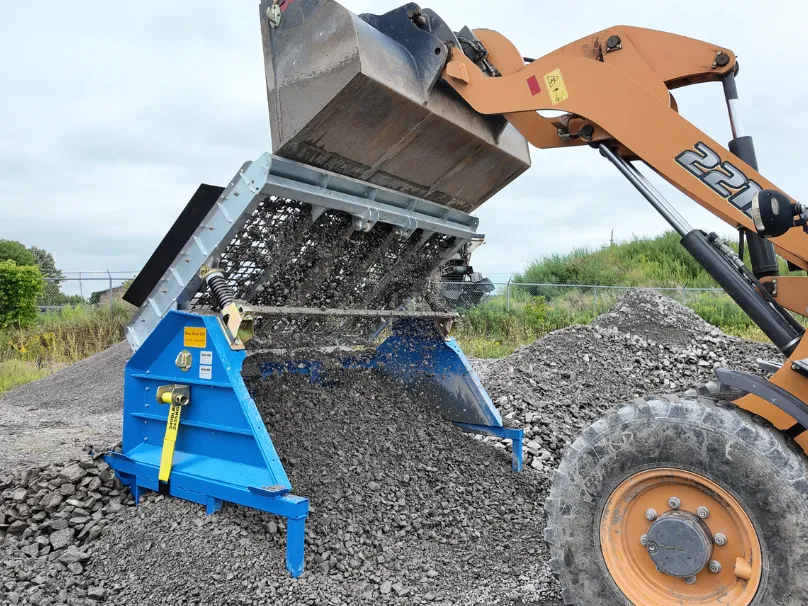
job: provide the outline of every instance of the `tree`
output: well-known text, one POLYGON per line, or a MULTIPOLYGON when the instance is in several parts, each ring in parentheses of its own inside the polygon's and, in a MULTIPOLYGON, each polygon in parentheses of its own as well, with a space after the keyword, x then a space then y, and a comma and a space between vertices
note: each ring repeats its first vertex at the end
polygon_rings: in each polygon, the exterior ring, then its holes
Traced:
POLYGON ((36 263, 39 267, 41 273, 43 277, 61 280, 65 278, 61 270, 57 269, 53 255, 45 250, 32 246, 28 249, 32 254, 36 263))
POLYGON ((0 240, 0 261, 5 261, 9 260, 14 261, 17 266, 33 266, 38 265, 37 260, 34 253, 23 244, 17 241, 7 240, 0 240))
POLYGON ((61 283, 65 276, 57 267, 53 255, 49 252, 35 246, 27 247, 18 241, 6 240, 0 240, 0 261, 12 260, 19 266, 37 266, 42 277, 45 278, 43 287, 38 298, 37 303, 42 306, 54 306, 75 305, 74 297, 69 297, 61 292, 61 283))
POLYGON ((44 288, 38 299, 39 305, 50 306, 55 306, 70 305, 69 299, 65 294, 61 292, 61 283, 64 278, 64 274, 56 267, 55 260, 52 254, 45 250, 32 245, 28 250, 32 253, 43 277, 47 279, 44 282, 44 288))
POLYGON ((0 328, 5 328, 10 326, 21 327, 28 325, 36 319, 38 310, 36 305, 37 297, 42 290, 43 284, 41 273, 35 265, 19 266, 12 260, 0 261, 0 328))

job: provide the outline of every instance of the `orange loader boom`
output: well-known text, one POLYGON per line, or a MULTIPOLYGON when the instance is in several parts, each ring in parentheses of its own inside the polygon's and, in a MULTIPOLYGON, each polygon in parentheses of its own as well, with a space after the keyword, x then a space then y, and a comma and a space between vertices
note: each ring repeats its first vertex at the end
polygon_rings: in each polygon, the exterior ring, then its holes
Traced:
MULTIPOLYGON (((459 47, 452 48, 443 78, 480 114, 502 115, 534 146, 542 149, 586 145, 598 147, 650 200, 680 234, 686 247, 688 235, 705 236, 686 225, 629 161, 638 159, 706 209, 746 235, 756 275, 746 272, 745 278, 751 287, 749 297, 758 297, 765 307, 779 309, 786 335, 772 340, 790 357, 770 381, 802 402, 808 401, 808 376, 798 362, 808 357, 808 343, 802 338, 802 330, 781 308, 808 316, 808 277, 779 277, 770 244, 757 235, 752 207, 755 195, 768 190, 787 195, 758 172, 750 138, 743 136, 738 114, 735 78, 739 67, 734 53, 720 46, 665 32, 619 25, 579 40, 538 59, 528 61, 506 37, 492 30, 478 29, 473 32, 487 53, 486 61, 497 70, 496 78, 486 73, 459 47), (705 82, 724 82, 736 153, 725 148, 679 115, 672 89, 705 82), (539 112, 546 110, 565 112, 561 117, 543 117, 539 112)), ((736 402, 741 407, 763 417, 782 430, 791 430, 796 441, 808 453, 808 434, 794 416, 763 398, 751 393, 736 402)), ((808 238, 802 230, 791 229, 771 240, 775 250, 795 268, 808 269, 808 238)))

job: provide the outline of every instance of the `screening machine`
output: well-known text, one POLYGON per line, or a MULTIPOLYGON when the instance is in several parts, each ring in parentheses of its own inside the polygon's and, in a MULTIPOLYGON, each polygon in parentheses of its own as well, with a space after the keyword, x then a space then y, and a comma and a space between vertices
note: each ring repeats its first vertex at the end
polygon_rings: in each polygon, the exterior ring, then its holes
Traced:
POLYGON ((287 569, 293 577, 302 574, 307 499, 296 496, 240 371, 250 350, 272 350, 272 360, 256 363, 263 378, 284 372, 304 373, 316 382, 324 367, 310 352, 325 349, 340 351, 345 369, 374 369, 395 377, 432 400, 438 411, 465 431, 513 439, 513 469, 522 469, 522 429, 507 428, 449 330, 456 315, 431 302, 427 287, 432 276, 448 271, 457 278, 480 240, 471 211, 530 166, 526 142, 502 117, 485 117, 458 103, 454 92, 439 79, 447 48, 428 32, 408 26, 412 10, 405 7, 385 16, 356 16, 329 0, 297 0, 293 11, 290 2, 263 2, 261 8, 274 153, 244 164, 226 188, 201 185, 124 297, 139 308, 126 334, 134 353, 125 370, 123 441, 121 453, 109 453, 106 460, 138 500, 144 490, 159 490, 204 505, 211 514, 227 500, 287 518, 287 569), (359 345, 372 353, 354 354, 359 345))

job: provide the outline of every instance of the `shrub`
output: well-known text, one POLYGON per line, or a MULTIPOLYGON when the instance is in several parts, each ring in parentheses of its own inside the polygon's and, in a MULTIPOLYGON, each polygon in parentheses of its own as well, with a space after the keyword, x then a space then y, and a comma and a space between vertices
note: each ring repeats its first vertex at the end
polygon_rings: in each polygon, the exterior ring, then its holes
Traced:
POLYGON ((44 283, 40 270, 35 266, 19 266, 13 261, 0 261, 0 328, 15 326, 19 328, 29 325, 37 319, 37 308, 36 303, 37 297, 44 287, 44 283))

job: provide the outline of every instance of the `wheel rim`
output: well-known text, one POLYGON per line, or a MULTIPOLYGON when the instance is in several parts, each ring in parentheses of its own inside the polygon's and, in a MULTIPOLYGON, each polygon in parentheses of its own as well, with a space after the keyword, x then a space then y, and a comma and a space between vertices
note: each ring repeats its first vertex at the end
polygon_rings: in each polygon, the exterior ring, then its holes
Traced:
MULTIPOLYGON (((662 468, 641 472, 622 482, 609 497, 601 517, 600 530, 601 549, 607 567, 615 583, 625 596, 635 604, 652 605, 715 604, 745 606, 751 603, 760 584, 762 573, 762 550, 752 522, 737 500, 715 483, 697 474, 678 469, 662 468), (659 570, 658 545, 652 545, 653 557, 649 551, 647 538, 650 532, 655 538, 666 537, 664 524, 681 524, 685 530, 669 541, 664 539, 666 554, 682 550, 676 541, 697 536, 702 529, 717 539, 714 545, 694 547, 695 556, 688 552, 687 561, 691 564, 709 552, 709 561, 720 563, 720 571, 712 572, 709 564, 686 580, 659 570), (657 513, 657 517, 650 521, 646 515, 649 509, 657 513), (707 508, 707 518, 699 517, 699 508, 707 508), (675 497, 680 505, 674 509, 669 501, 675 497)), ((681 563, 663 566, 681 572, 681 563)))

